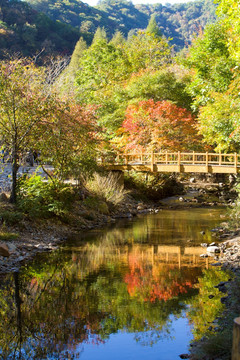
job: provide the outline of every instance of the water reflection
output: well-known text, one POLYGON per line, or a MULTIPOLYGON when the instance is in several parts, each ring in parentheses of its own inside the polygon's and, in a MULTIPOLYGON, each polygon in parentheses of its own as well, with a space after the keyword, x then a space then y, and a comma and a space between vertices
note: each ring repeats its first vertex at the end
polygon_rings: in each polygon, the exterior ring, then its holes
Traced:
MULTIPOLYGON (((20 273, 13 274, 3 280, 0 290, 0 308, 2 321, 0 325, 0 354, 2 359, 90 359, 94 349, 93 358, 111 359, 114 351, 121 351, 121 344, 131 336, 137 344, 143 345, 149 349, 145 356, 143 351, 138 359, 148 359, 153 344, 164 346, 171 344, 173 332, 183 320, 185 328, 178 331, 186 333, 186 322, 182 315, 187 311, 192 322, 196 322, 198 311, 205 312, 200 306, 197 282, 204 268, 208 267, 206 260, 198 256, 203 249, 196 245, 203 239, 199 235, 199 229, 205 226, 213 227, 218 221, 215 216, 211 221, 207 212, 194 214, 192 210, 188 213, 179 211, 174 217, 172 212, 136 219, 132 224, 124 223, 110 230, 94 232, 83 237, 75 237, 62 249, 54 253, 39 257, 31 264, 21 269, 20 273), (196 311, 189 312, 189 304, 195 301, 196 311), (192 244, 184 242, 184 235, 188 240, 192 236, 192 244), (118 344, 111 350, 112 343, 118 338, 118 344), (172 232, 176 235, 172 241, 172 232), (98 344, 101 351, 95 349, 98 344)), ((131 341, 131 355, 128 359, 134 359, 139 351, 131 341)), ((171 353, 172 349, 168 349, 168 353, 177 354, 184 352, 184 348, 175 348, 175 353, 171 353)), ((158 353, 152 354, 152 359, 168 359, 158 353)), ((208 280, 208 285, 213 279, 208 280)))

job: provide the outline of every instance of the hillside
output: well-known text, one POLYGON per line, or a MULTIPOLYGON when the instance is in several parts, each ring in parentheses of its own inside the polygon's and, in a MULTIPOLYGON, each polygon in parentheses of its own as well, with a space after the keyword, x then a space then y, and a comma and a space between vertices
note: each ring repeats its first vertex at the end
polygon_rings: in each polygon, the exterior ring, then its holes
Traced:
POLYGON ((110 38, 116 30, 120 30, 126 37, 130 31, 137 29, 145 29, 152 14, 155 14, 158 26, 166 37, 172 38, 172 43, 176 45, 176 49, 180 49, 190 42, 194 33, 198 32, 200 28, 204 28, 206 24, 214 22, 215 18, 215 6, 212 0, 201 0, 187 3, 170 5, 153 4, 149 5, 134 5, 131 1, 123 0, 102 0, 96 7, 92 7, 78 0, 27 0, 30 5, 36 10, 44 13, 54 20, 58 20, 79 29, 87 35, 94 33, 98 26, 104 27, 110 38))
POLYGON ((119 30, 126 36, 137 29, 145 29, 152 14, 155 14, 158 26, 167 38, 171 38, 176 50, 180 49, 191 42, 192 36, 208 23, 215 22, 215 6, 211 0, 203 0, 182 4, 177 4, 170 6, 164 6, 160 4, 146 5, 135 5, 131 2, 126 0, 103 0, 94 8, 78 0, 30 0, 26 2, 18 0, 0 0, 0 58, 6 53, 19 53, 25 56, 31 56, 44 49, 44 55, 71 54, 78 39, 82 35, 89 45, 98 26, 104 27, 110 39, 115 31, 119 30))
POLYGON ((52 20, 42 13, 38 12, 25 2, 13 0, 0 0, 0 57, 3 57, 5 53, 12 54, 20 54, 24 56, 30 56, 34 55, 43 49, 45 55, 64 54, 71 54, 77 41, 79 38, 79 31, 69 25, 52 20))

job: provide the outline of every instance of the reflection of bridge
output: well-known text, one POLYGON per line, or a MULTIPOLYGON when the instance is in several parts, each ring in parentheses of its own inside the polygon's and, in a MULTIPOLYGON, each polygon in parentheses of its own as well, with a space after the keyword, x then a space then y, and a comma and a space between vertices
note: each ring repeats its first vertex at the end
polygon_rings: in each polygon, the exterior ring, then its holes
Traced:
MULTIPOLYGON (((206 248, 202 248, 201 246, 180 248, 180 246, 168 245, 151 245, 153 246, 145 245, 136 245, 132 248, 124 247, 125 251, 126 251, 125 255, 134 255, 138 257, 142 258, 142 260, 149 261, 153 264, 156 262, 171 265, 177 265, 180 269, 182 266, 195 267, 203 266, 208 268, 209 262, 209 258, 204 258, 200 257, 201 254, 206 253, 206 248)), ((123 255, 121 247, 118 251, 118 255, 123 255)))
MULTIPOLYGON (((121 261, 127 263, 129 262, 129 257, 133 256, 143 261, 153 264, 163 264, 177 266, 180 268, 184 266, 189 267, 204 267, 208 268, 209 264, 209 258, 203 258, 199 255, 206 253, 206 248, 202 248, 201 246, 189 247, 183 247, 171 245, 159 245, 137 244, 131 245, 113 246, 107 247, 97 248, 89 250, 91 254, 90 257, 92 261, 97 263, 108 260, 112 260, 117 258, 121 261)), ((82 247, 78 247, 76 248, 72 248, 73 251, 81 252, 81 251, 85 252, 87 250, 82 247)))
POLYGON ((140 152, 138 153, 126 153, 117 155, 116 158, 109 160, 104 160, 103 163, 111 170, 129 170, 159 172, 171 172, 194 173, 228 173, 228 174, 240 172, 240 155, 236 153, 231 154, 213 153, 198 153, 194 152, 190 153, 172 152, 173 153, 165 152, 140 152))

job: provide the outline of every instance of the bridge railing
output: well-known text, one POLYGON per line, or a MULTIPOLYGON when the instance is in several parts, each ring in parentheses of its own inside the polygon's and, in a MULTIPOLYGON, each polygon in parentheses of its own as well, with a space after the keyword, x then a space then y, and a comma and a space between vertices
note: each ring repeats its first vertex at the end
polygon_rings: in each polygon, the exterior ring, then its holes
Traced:
POLYGON ((240 166, 240 155, 236 153, 227 154, 219 153, 214 153, 182 152, 134 152, 130 153, 117 154, 116 158, 112 158, 108 163, 119 165, 135 164, 142 165, 152 164, 167 165, 172 165, 176 164, 181 165, 187 164, 194 165, 202 165, 209 166, 207 165, 222 166, 240 166))

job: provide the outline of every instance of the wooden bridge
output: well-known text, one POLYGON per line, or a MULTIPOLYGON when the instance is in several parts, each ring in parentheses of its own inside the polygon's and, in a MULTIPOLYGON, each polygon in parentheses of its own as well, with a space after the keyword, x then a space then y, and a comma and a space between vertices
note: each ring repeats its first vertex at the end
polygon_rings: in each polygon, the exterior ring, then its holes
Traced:
POLYGON ((118 170, 122 171, 127 170, 132 170, 144 172, 166 172, 189 173, 209 173, 218 174, 216 173, 236 174, 240 172, 240 154, 234 153, 230 154, 218 153, 177 152, 143 152, 139 153, 129 153, 119 154, 114 158, 102 160, 102 163, 110 170, 118 170))

